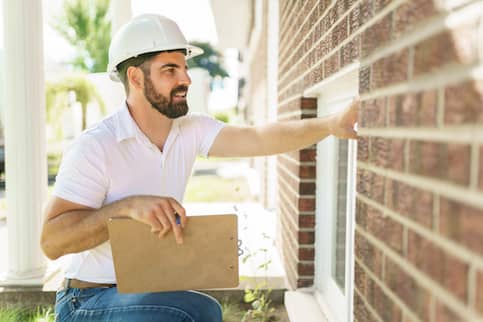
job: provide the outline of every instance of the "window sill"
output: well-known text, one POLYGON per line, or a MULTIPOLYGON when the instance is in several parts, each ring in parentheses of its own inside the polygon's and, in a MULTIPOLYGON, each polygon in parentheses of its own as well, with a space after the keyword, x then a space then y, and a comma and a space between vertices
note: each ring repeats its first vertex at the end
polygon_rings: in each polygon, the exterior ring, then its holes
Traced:
POLYGON ((289 318, 290 322, 329 322, 328 315, 320 305, 316 298, 314 293, 309 289, 303 290, 289 291, 285 292, 285 296, 284 301, 285 305, 289 318))

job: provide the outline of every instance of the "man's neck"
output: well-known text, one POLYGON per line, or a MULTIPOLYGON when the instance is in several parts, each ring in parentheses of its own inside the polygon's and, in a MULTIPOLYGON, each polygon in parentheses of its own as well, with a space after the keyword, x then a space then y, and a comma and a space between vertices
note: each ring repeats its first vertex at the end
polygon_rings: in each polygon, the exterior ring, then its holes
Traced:
POLYGON ((131 115, 141 131, 146 135, 146 137, 162 151, 172 126, 173 120, 163 115, 156 110, 147 102, 139 102, 128 98, 126 102, 131 115))

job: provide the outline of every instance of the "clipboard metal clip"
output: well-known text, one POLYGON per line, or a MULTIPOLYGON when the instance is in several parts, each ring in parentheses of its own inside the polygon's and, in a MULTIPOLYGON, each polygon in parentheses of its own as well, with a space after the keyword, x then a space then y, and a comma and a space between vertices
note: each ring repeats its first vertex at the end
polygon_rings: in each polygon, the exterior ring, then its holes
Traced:
POLYGON ((242 240, 240 239, 238 239, 238 255, 239 257, 243 255, 244 254, 244 250, 241 248, 242 244, 242 240))

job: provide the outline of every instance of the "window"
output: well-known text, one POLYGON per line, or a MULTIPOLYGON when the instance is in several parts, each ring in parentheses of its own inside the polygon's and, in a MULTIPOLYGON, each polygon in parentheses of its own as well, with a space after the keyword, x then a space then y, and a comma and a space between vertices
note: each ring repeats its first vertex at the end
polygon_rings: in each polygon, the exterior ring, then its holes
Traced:
MULTIPOLYGON (((353 277, 353 250, 355 207, 355 189, 356 155, 357 144, 355 141, 341 140, 334 137, 330 137, 317 144, 317 181, 316 204, 315 289, 315 296, 320 306, 324 308, 331 321, 352 321, 353 277)), ((358 67, 354 65, 339 73, 319 86, 317 93, 318 101, 318 116, 327 115, 347 107, 358 93, 358 67)))

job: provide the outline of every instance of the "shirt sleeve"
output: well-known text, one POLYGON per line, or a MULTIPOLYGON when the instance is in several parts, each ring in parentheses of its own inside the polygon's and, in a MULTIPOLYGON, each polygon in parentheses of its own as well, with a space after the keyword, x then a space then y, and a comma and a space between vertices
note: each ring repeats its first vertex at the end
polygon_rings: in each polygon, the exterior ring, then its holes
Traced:
POLYGON ((205 157, 207 157, 213 143, 220 131, 226 124, 209 116, 204 114, 196 114, 196 136, 198 144, 198 155, 205 157))
POLYGON ((79 137, 65 150, 54 187, 53 194, 63 199, 97 209, 102 206, 107 192, 108 185, 108 181, 106 173, 106 165, 105 154, 101 146, 93 136, 85 132, 79 137))

